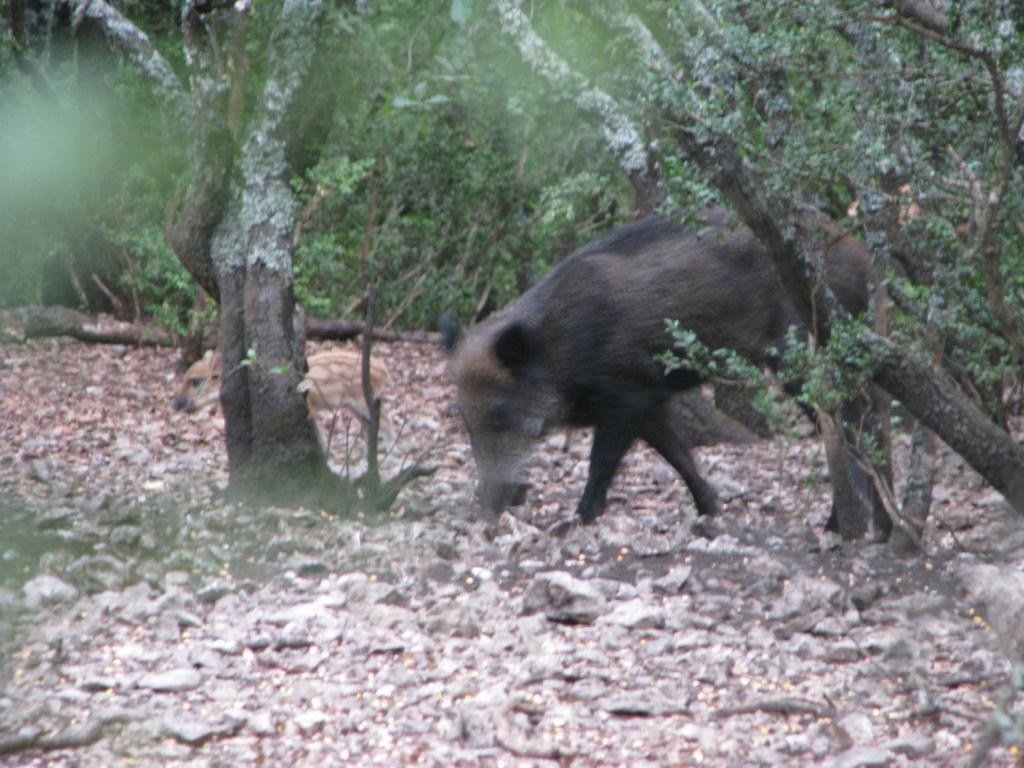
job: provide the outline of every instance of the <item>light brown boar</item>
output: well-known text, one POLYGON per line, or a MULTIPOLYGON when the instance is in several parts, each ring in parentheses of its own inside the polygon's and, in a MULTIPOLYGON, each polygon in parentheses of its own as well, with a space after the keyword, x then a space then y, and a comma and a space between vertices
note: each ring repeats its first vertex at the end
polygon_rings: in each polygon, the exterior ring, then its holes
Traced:
MULTIPOLYGON (((361 350, 341 348, 311 355, 307 359, 309 369, 301 385, 306 394, 311 413, 315 416, 317 412, 336 413, 345 408, 353 412, 364 425, 369 417, 362 387, 361 350)), ((177 391, 170 401, 173 408, 191 413, 219 400, 223 364, 221 353, 209 350, 204 357, 192 365, 181 378, 177 391)), ((385 363, 377 358, 371 358, 370 375, 374 392, 378 393, 390 378, 390 373, 385 363)), ((384 435, 390 437, 391 431, 390 425, 382 414, 380 428, 384 435)))

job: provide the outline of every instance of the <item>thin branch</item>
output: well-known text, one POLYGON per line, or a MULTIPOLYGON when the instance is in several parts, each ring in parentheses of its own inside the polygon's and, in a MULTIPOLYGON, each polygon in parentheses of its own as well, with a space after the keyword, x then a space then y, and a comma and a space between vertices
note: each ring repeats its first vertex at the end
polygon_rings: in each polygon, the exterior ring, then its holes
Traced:
POLYGON ((503 31, 515 42, 523 59, 541 76, 573 102, 582 112, 595 116, 600 122, 600 128, 606 144, 639 194, 638 208, 647 213, 652 212, 665 199, 666 193, 661 182, 658 158, 646 141, 639 126, 613 98, 574 69, 560 56, 533 30, 528 16, 523 12, 521 0, 498 0, 496 8, 503 31))
POLYGON ((153 46, 148 36, 105 0, 69 0, 73 15, 73 28, 76 29, 86 20, 99 26, 111 48, 125 54, 138 73, 154 84, 154 93, 164 112, 180 130, 185 131, 189 126, 193 112, 192 104, 179 78, 169 64, 153 46))
POLYGON ((938 8, 924 0, 892 0, 889 4, 905 16, 910 16, 927 28, 941 34, 946 34, 949 30, 949 20, 947 15, 941 12, 938 8))

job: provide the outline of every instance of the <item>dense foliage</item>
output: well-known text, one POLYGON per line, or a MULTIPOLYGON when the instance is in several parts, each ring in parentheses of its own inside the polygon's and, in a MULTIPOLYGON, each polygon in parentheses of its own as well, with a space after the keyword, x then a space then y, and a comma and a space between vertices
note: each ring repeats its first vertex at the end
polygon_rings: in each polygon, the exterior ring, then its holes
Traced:
POLYGON ((341 95, 320 162, 297 183, 305 203, 304 218, 309 220, 297 257, 297 285, 303 303, 316 314, 343 315, 359 312, 369 281, 381 285, 381 321, 408 327, 429 326, 440 311, 450 310, 466 318, 506 304, 590 232, 628 211, 624 188, 595 131, 554 94, 533 86, 530 73, 487 17, 456 4, 444 15, 434 5, 411 2, 376 3, 364 14, 338 12, 339 37, 329 67, 341 95))
MULTIPOLYGON (((896 306, 891 319, 896 334, 949 351, 994 412, 1020 365, 1024 290, 1024 227, 1018 159, 1006 151, 1024 95, 1023 19, 1012 4, 961 2, 939 28, 875 2, 663 2, 578 4, 553 0, 529 5, 532 27, 573 69, 624 107, 657 147, 670 210, 684 215, 715 198, 673 142, 667 113, 694 115, 708 132, 723 131, 734 139, 773 197, 798 210, 815 209, 871 244, 896 306), (899 208, 900 239, 894 241, 886 215, 899 208), (628 18, 640 19, 653 39, 645 44, 628 18), (654 46, 665 59, 651 64, 654 46)), ((335 5, 328 14, 328 41, 314 87, 336 97, 327 124, 293 182, 301 207, 295 269, 298 298, 314 315, 359 316, 371 281, 381 285, 380 321, 396 327, 428 327, 442 310, 471 319, 506 304, 572 248, 630 214, 630 186, 608 150, 594 115, 583 114, 552 80, 537 76, 502 30, 491 3, 469 0, 435 3, 392 1, 335 5)), ((163 239, 163 212, 183 187, 185 138, 168 131, 149 89, 131 67, 89 36, 69 34, 58 4, 29 3, 22 21, 4 18, 0 87, 0 230, 6 278, 0 286, 0 304, 60 302, 155 316, 174 330, 183 330, 196 291, 163 239)), ((176 3, 117 3, 180 73, 185 71, 176 3)), ((250 94, 260 93, 273 13, 255 13, 249 30, 250 94)))
MULTIPOLYGON (((370 281, 380 285, 380 322, 399 327, 428 327, 444 309, 469 318, 507 303, 573 247, 629 211, 628 187, 603 152, 598 134, 554 94, 534 85, 531 75, 485 14, 400 0, 331 11, 328 48, 315 87, 333 89, 337 99, 326 138, 315 148, 312 165, 292 181, 303 207, 295 266, 297 296, 312 315, 360 316, 370 281)), ((74 48, 95 58, 87 83, 81 56, 71 56, 49 75, 50 98, 42 99, 34 83, 12 66, 5 67, 2 154, 9 169, 45 156, 47 175, 24 169, 5 178, 2 230, 10 279, 0 289, 0 304, 56 302, 155 316, 174 330, 182 331, 193 301, 193 285, 165 243, 162 232, 164 207, 182 187, 184 137, 168 136, 145 85, 129 67, 80 40, 74 48), (48 288, 47 275, 61 275, 61 291, 48 288)), ((161 4, 125 3, 122 10, 149 33, 166 58, 182 71, 179 30, 161 4)), ((266 32, 250 29, 251 91, 256 92, 265 67, 266 32)))

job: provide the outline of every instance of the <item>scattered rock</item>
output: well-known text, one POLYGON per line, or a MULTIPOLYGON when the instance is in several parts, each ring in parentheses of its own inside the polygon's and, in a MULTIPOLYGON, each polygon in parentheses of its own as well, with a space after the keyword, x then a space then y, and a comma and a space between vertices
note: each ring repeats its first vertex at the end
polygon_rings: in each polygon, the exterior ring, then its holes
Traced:
POLYGON ((679 593, 690 577, 692 570, 691 566, 684 565, 673 567, 669 572, 660 578, 653 580, 652 585, 654 590, 663 594, 674 595, 679 593))
POLYGON ((838 755, 834 758, 822 764, 822 768, 883 768, 889 764, 892 758, 891 753, 884 749, 876 747, 854 747, 838 755))
POLYGON ((861 713, 852 713, 836 720, 836 728, 849 745, 864 745, 874 741, 874 729, 870 718, 861 713))
POLYGON ((233 735, 245 725, 245 718, 237 717, 229 717, 217 722, 209 722, 192 718, 176 716, 163 719, 162 728, 163 732, 181 742, 193 746, 199 745, 213 738, 233 735))
POLYGON ((70 584, 50 574, 43 574, 29 581, 24 585, 23 590, 25 597, 25 606, 31 610, 44 606, 73 601, 78 595, 78 590, 70 584))
POLYGON ((523 613, 528 614, 543 611, 550 620, 563 623, 576 624, 587 624, 592 623, 608 610, 607 601, 603 594, 589 582, 573 577, 569 574, 561 571, 551 571, 536 575, 523 596, 523 613))
MULTIPOLYGON (((411 346, 400 349, 418 363, 395 367, 404 388, 385 407, 425 416, 436 432, 412 437, 440 463, 439 479, 405 491, 392 513, 335 519, 316 510, 255 509, 211 495, 227 481, 219 416, 163 419, 160 399, 132 399, 141 382, 168 376, 166 353, 132 349, 130 368, 102 373, 104 397, 119 395, 117 429, 97 430, 89 419, 103 414, 70 400, 38 433, 33 456, 18 448, 0 459, 0 504, 22 491, 42 497, 28 510, 15 497, 0 535, 0 655, 8 672, 0 689, 0 762, 201 765, 523 764, 868 766, 941 764, 970 751, 981 725, 967 716, 933 716, 939 705, 961 714, 989 712, 1011 669, 991 625, 1012 640, 1014 603, 998 601, 1024 554, 1024 537, 996 537, 997 571, 969 573, 979 561, 956 554, 956 584, 946 555, 980 545, 979 519, 997 516, 997 506, 974 505, 985 491, 946 471, 953 495, 926 532, 934 561, 895 561, 878 547, 841 543, 824 555, 814 545, 828 508, 828 488, 806 475, 820 448, 815 441, 700 448, 700 461, 720 478, 742 477, 745 488, 716 520, 717 540, 693 542, 685 522, 693 518, 692 502, 683 484, 641 445, 623 462, 607 512, 594 527, 571 522, 557 539, 549 527, 569 517, 586 477, 586 448, 530 460, 531 501, 502 520, 492 540, 472 515, 472 457, 455 413, 434 414, 434 402, 451 402, 439 353, 411 346), (155 462, 142 471, 115 461, 117 453, 143 441, 155 462), (29 459, 57 457, 47 485, 28 478, 29 459), (75 592, 53 592, 22 581, 49 573, 75 592), (105 440, 80 447, 75 442, 102 430, 105 440), (953 544, 945 512, 959 515, 953 544), (960 585, 980 604, 972 616, 960 585), (62 487, 75 491, 66 501, 53 496, 62 487)), ((35 407, 17 412, 30 422, 47 404, 40 391, 53 374, 28 388, 35 407)), ((5 407, 21 397, 0 366, 5 407)), ((104 356, 99 347, 74 345, 77 354, 104 356)), ((0 432, 10 436, 18 421, 0 419, 0 432)), ((15 368, 20 351, 3 349, 4 360, 15 368)))
POLYGON ((982 605, 986 618, 1005 644, 1010 655, 1019 658, 1024 657, 1024 573, 1019 568, 983 564, 965 566, 957 574, 971 597, 982 605))
POLYGON ((189 668, 180 668, 162 672, 146 674, 138 680, 137 686, 159 692, 176 692, 193 690, 202 684, 202 675, 196 670, 189 668))
POLYGON ((887 743, 885 747, 893 753, 905 755, 912 758, 924 757, 931 754, 935 751, 935 744, 934 740, 923 734, 916 733, 902 736, 887 743))
POLYGON ((666 624, 666 617, 664 612, 660 607, 651 605, 640 599, 635 599, 617 605, 608 613, 597 618, 597 624, 611 624, 623 626, 629 629, 663 629, 666 624))
POLYGON ((769 619, 786 620, 818 610, 824 610, 828 612, 842 611, 844 607, 845 593, 842 587, 826 577, 816 577, 806 574, 797 574, 785 584, 782 597, 769 613, 769 619))

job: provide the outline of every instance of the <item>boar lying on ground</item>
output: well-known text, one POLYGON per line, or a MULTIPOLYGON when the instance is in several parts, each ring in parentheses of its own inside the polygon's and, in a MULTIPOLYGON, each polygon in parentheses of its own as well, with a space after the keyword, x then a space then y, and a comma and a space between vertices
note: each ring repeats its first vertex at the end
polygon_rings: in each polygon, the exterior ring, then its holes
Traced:
MULTIPOLYGON (((670 401, 675 393, 699 385, 701 376, 684 368, 668 374, 654 356, 672 346, 665 319, 677 319, 710 349, 732 348, 756 363, 776 365, 764 352, 771 345, 781 350, 789 327, 800 324, 797 311, 786 297, 770 259, 749 230, 714 227, 689 231, 657 217, 623 227, 572 254, 510 307, 462 334, 451 319, 441 323, 461 410, 479 474, 478 495, 485 514, 494 520, 504 507, 521 502, 525 494, 522 472, 533 442, 551 428, 580 425, 595 427, 588 477, 576 514, 589 523, 604 511, 608 489, 624 454, 637 438, 644 440, 678 471, 691 492, 700 515, 715 513, 719 507, 714 489, 698 474, 682 425, 670 401)), ((854 241, 845 238, 833 245, 826 257, 826 281, 840 302, 854 315, 867 308, 867 251, 854 241)))
MULTIPOLYGON (((309 369, 304 380, 308 382, 307 401, 313 415, 318 411, 332 413, 347 407, 365 424, 368 419, 368 411, 362 390, 361 350, 343 348, 310 355, 307 359, 309 369)), ((171 402, 174 409, 194 412, 207 405, 218 402, 223 364, 220 352, 210 351, 186 371, 171 402)), ((370 372, 374 392, 378 392, 390 378, 390 372, 382 361, 371 357, 370 372)), ((391 434, 390 424, 381 416, 381 431, 387 436, 391 434)))

